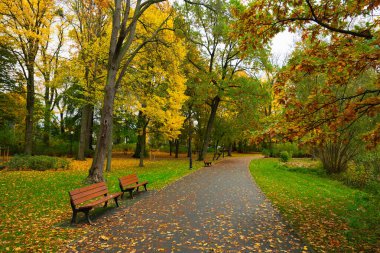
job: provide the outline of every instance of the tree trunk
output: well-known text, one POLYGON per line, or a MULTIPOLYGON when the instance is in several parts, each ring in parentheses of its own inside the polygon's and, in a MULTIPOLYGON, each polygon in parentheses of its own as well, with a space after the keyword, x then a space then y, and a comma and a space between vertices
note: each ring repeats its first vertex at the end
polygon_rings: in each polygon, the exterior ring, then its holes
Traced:
POLYGON ((142 139, 141 144, 140 157, 139 167, 144 167, 144 160, 143 160, 145 155, 146 141, 146 132, 147 124, 144 124, 143 128, 142 139))
POLYGON ((89 116, 89 129, 87 137, 88 139, 87 144, 88 142, 88 150, 94 150, 93 145, 93 133, 94 117, 94 106, 92 106, 91 110, 91 114, 89 116))
POLYGON ((63 112, 60 112, 60 132, 62 136, 65 132, 64 121, 64 116, 63 112))
MULTIPOLYGON (((142 144, 145 140, 143 134, 145 124, 146 126, 145 118, 142 112, 143 111, 139 111, 137 125, 141 132, 138 134, 136 146, 135 152, 133 156, 135 158, 140 158, 142 148, 142 144)), ((144 150, 143 155, 143 157, 146 156, 146 152, 144 150)))
POLYGON ((213 159, 214 161, 217 156, 218 154, 218 148, 219 140, 217 140, 214 147, 214 154, 213 159))
POLYGON ((109 142, 109 138, 111 138, 108 133, 112 123, 113 115, 113 110, 115 95, 117 90, 116 83, 117 67, 111 66, 108 73, 107 79, 107 83, 105 88, 104 101, 101 116, 99 133, 97 141, 97 145, 93 161, 87 179, 90 182, 100 182, 104 181, 103 173, 103 169, 107 148, 109 142))
POLYGON ((91 104, 87 104, 82 107, 81 123, 80 138, 79 137, 78 153, 76 159, 79 160, 85 160, 85 154, 87 150, 89 147, 89 132, 91 132, 91 124, 93 107, 91 104))
POLYGON ((228 147, 228 155, 227 156, 231 157, 232 155, 232 150, 233 146, 231 142, 228 147))
POLYGON ((172 155, 172 142, 173 141, 169 140, 169 153, 171 157, 172 155))
POLYGON ((198 160, 201 161, 206 157, 208 147, 210 139, 211 132, 213 127, 214 119, 215 121, 216 114, 220 100, 219 96, 216 96, 212 101, 211 107, 211 111, 210 115, 206 129, 203 140, 203 144, 201 148, 201 151, 199 155, 198 160))
POLYGON ((25 145, 24 152, 29 155, 33 154, 32 153, 33 145, 33 120, 34 112, 35 96, 34 91, 35 93, 34 80, 34 62, 30 63, 28 63, 27 68, 28 73, 27 82, 27 93, 26 106, 27 112, 25 122, 25 145))
POLYGON ((46 146, 49 146, 50 144, 50 138, 51 118, 51 114, 50 107, 51 109, 50 94, 50 89, 49 87, 45 87, 44 104, 45 102, 44 115, 44 126, 43 141, 46 146))
POLYGON ((108 146, 107 156, 107 160, 106 171, 109 172, 111 171, 112 153, 113 141, 113 132, 112 134, 113 128, 113 121, 111 121, 111 122, 108 135, 110 136, 108 146))
POLYGON ((179 156, 179 139, 176 139, 175 142, 175 158, 178 158, 179 156))

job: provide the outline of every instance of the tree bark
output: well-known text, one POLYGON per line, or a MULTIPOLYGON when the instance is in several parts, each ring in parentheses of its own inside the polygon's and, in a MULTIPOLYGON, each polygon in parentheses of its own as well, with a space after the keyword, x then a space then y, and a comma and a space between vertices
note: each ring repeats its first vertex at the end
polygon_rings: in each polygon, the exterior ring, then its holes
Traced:
POLYGON ((88 144, 88 150, 94 150, 93 145, 93 133, 94 117, 94 106, 92 106, 90 115, 89 116, 89 130, 87 136, 88 140, 86 141, 88 144))
POLYGON ((144 167, 144 160, 146 144, 146 132, 147 124, 145 124, 144 123, 142 136, 141 143, 140 158, 139 167, 144 167))
POLYGON ((217 110, 220 102, 220 98, 221 97, 217 96, 212 100, 211 109, 211 111, 206 129, 203 140, 203 144, 201 148, 201 152, 199 154, 198 160, 200 161, 204 160, 206 156, 209 143, 210 139, 210 137, 214 122, 216 115, 217 110))
POLYGON ((60 112, 60 132, 62 136, 65 132, 64 119, 64 113, 62 112, 60 112))
POLYGON ((172 156, 172 142, 173 141, 169 140, 169 155, 172 156))
MULTIPOLYGON (((144 126, 146 125, 146 121, 142 111, 139 111, 138 118, 137 126, 141 132, 138 134, 136 146, 135 152, 133 156, 135 158, 140 158, 141 154, 142 146, 143 142, 145 141, 143 132, 144 130, 144 126)), ((144 158, 146 156, 146 152, 144 150, 143 155, 144 158)))
POLYGON ((179 139, 176 139, 175 142, 175 158, 178 158, 179 156, 179 139))
POLYGON ((214 147, 214 153, 213 160, 215 160, 215 158, 216 158, 218 154, 218 150, 219 140, 217 140, 214 147))
POLYGON ((27 69, 28 73, 27 84, 27 92, 26 107, 27 111, 25 123, 26 130, 25 131, 25 147, 24 151, 27 155, 31 155, 32 154, 33 144, 33 129, 34 119, 33 121, 34 113, 35 96, 34 75, 34 61, 29 63, 28 62, 27 69))
POLYGON ((49 146, 50 144, 50 140, 51 116, 51 108, 50 93, 50 89, 49 87, 45 87, 44 104, 45 102, 44 115, 44 126, 43 141, 46 146, 49 146))
POLYGON ((228 147, 228 155, 227 156, 231 157, 232 155, 232 150, 233 146, 231 142, 228 147))
POLYGON ((78 153, 76 159, 79 160, 85 160, 85 154, 89 147, 89 136, 90 136, 89 132, 91 132, 92 116, 93 107, 91 104, 87 104, 82 107, 81 123, 80 138, 79 137, 78 153))
POLYGON ((109 172, 111 171, 112 154, 113 140, 113 122, 112 120, 110 125, 109 132, 110 133, 108 133, 110 137, 109 139, 107 155, 107 160, 106 171, 109 172))
POLYGON ((116 87, 116 83, 117 67, 113 65, 109 70, 107 78, 107 83, 105 89, 104 100, 101 117, 99 135, 98 135, 96 151, 87 179, 90 182, 100 182, 104 181, 103 172, 103 167, 106 154, 107 148, 109 142, 109 138, 111 138, 108 133, 112 123, 113 115, 113 111, 115 95, 117 90, 116 87))

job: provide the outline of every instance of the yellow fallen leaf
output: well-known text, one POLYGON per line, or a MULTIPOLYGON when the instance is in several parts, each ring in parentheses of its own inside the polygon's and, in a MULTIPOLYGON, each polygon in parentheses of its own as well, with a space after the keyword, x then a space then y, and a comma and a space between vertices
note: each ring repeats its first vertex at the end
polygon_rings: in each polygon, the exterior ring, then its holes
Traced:
POLYGON ((109 237, 103 235, 99 237, 101 238, 100 239, 105 241, 109 240, 109 237))

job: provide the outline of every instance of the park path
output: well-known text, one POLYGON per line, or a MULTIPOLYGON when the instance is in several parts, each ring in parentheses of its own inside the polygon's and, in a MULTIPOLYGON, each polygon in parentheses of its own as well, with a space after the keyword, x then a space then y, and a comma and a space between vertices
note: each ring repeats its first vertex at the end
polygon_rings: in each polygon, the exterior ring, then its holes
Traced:
POLYGON ((308 252, 309 250, 286 224, 282 220, 279 214, 261 192, 253 181, 248 169, 249 163, 253 157, 239 157, 226 159, 210 167, 203 168, 189 175, 158 192, 140 194, 137 199, 146 194, 141 200, 131 206, 122 208, 109 215, 100 218, 85 237, 67 246, 66 250, 70 252, 78 251, 83 252, 308 252))

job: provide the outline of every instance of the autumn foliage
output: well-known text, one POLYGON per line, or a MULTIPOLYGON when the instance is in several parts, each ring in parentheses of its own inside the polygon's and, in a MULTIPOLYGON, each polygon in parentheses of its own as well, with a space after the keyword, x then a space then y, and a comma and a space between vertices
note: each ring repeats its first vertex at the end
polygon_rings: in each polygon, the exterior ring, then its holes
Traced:
POLYGON ((268 129, 270 136, 279 136, 283 140, 298 140, 304 136, 303 140, 316 145, 322 145, 328 141, 337 142, 341 141, 348 142, 350 135, 345 131, 362 119, 367 120, 367 131, 360 133, 368 148, 372 148, 379 144, 379 126, 378 122, 380 107, 380 87, 378 71, 380 51, 378 47, 380 42, 379 19, 373 12, 379 7, 379 3, 371 1, 353 1, 348 4, 344 4, 339 1, 332 2, 302 1, 253 1, 246 10, 241 6, 236 6, 235 12, 240 18, 240 22, 236 23, 237 35, 241 41, 241 47, 247 51, 250 47, 258 48, 264 45, 278 33, 285 30, 302 32, 302 38, 287 65, 283 67, 277 76, 273 87, 275 96, 284 111, 279 123, 268 129))

